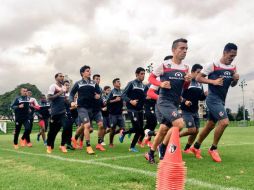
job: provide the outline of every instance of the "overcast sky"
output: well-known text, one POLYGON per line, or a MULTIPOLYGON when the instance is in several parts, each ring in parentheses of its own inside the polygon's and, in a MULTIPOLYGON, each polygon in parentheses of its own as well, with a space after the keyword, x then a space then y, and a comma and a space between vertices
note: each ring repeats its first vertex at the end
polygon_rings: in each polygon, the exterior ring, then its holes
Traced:
MULTIPOLYGON (((139 66, 145 67, 152 62, 158 65, 165 56, 171 54, 171 45, 173 40, 182 37, 188 39, 189 50, 185 62, 191 65, 195 63, 203 64, 218 60, 221 56, 224 45, 228 42, 234 42, 239 46, 238 55, 235 61, 241 78, 245 78, 248 85, 245 89, 246 104, 249 108, 254 99, 254 39, 253 35, 254 29, 254 2, 243 0, 190 0, 186 1, 170 0, 141 0, 137 1, 131 0, 126 1, 122 0, 115 1, 105 0, 53 0, 1 0, 0 13, 0 75, 1 79, 0 88, 0 94, 13 89, 19 84, 28 82, 37 85, 43 93, 47 92, 49 85, 54 82, 54 74, 61 71, 75 81, 80 78, 79 70, 82 65, 86 64, 91 66, 93 74, 98 73, 102 76, 102 85, 111 84, 112 78, 121 77, 123 87, 134 78, 134 71, 139 66)), ((242 103, 241 88, 237 87, 230 89, 227 100, 227 106, 236 110, 238 105, 242 103)))

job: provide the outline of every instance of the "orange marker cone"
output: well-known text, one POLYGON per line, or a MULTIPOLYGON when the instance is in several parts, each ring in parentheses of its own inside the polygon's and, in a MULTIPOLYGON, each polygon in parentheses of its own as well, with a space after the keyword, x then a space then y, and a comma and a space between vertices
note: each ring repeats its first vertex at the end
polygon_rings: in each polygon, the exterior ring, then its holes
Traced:
POLYGON ((157 176, 156 189, 159 190, 184 190, 185 180, 187 169, 185 166, 185 164, 182 160, 182 156, 180 144, 179 129, 180 128, 174 127, 173 126, 171 137, 168 145, 166 151, 164 158, 159 164, 157 172, 157 176))

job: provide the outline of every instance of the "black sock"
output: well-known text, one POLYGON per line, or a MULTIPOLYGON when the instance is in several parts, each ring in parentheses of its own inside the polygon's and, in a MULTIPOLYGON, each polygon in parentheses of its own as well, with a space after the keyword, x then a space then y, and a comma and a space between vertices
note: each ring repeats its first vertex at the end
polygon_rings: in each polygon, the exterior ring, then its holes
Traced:
POLYGON ((167 146, 163 143, 161 144, 161 148, 166 149, 167 146))
POLYGON ((99 137, 98 138, 98 144, 101 144, 103 142, 103 138, 99 137))
POLYGON ((149 131, 148 134, 148 136, 152 137, 150 136, 155 136, 155 132, 153 131, 149 131))
POLYGON ((194 145, 194 148, 199 149, 200 149, 201 143, 200 145, 197 141, 194 145))
POLYGON ((210 150, 216 150, 217 148, 217 146, 213 145, 210 147, 210 150))
POLYGON ((189 149, 191 146, 191 145, 187 143, 184 149, 185 150, 189 149))
POLYGON ((154 156, 155 151, 151 149, 150 150, 149 154, 152 156, 154 156))
POLYGON ((91 140, 86 140, 86 145, 87 147, 91 146, 90 141, 91 140))

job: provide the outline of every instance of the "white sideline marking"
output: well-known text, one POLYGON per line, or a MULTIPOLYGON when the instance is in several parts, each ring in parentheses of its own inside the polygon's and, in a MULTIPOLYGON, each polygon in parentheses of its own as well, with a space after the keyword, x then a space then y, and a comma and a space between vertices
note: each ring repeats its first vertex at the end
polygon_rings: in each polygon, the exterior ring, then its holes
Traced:
MULTIPOLYGON (((132 172, 146 175, 147 176, 156 177, 156 172, 154 172, 138 169, 129 167, 125 167, 116 165, 109 164, 95 161, 96 160, 81 160, 66 158, 59 156, 48 154, 41 154, 25 152, 16 150, 12 150, 4 148, 0 148, 1 150, 23 154, 35 156, 46 157, 54 159, 63 161, 72 162, 82 163, 100 166, 106 167, 114 169, 132 172)), ((220 185, 212 184, 197 180, 193 178, 190 178, 185 181, 189 184, 207 188, 211 189, 220 190, 245 190, 243 189, 242 189, 234 187, 225 187, 220 185)))

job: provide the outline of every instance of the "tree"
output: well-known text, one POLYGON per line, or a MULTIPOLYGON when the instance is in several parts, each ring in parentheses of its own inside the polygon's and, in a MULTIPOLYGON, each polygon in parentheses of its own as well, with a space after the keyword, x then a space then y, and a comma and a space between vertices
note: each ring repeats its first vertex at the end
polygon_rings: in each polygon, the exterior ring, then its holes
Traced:
POLYGON ((226 110, 228 117, 229 121, 235 121, 235 119, 233 115, 232 114, 232 110, 230 108, 226 108, 226 110))
POLYGON ((18 86, 13 90, 9 92, 3 93, 5 94, 0 95, 0 116, 3 116, 8 118, 12 120, 13 116, 12 111, 10 108, 11 105, 15 98, 20 94, 20 90, 22 87, 26 88, 32 92, 34 98, 39 99, 42 94, 40 90, 34 85, 27 83, 26 84, 22 84, 18 86))
MULTIPOLYGON (((243 115, 243 108, 244 110, 243 106, 240 106, 239 104, 237 113, 236 118, 237 121, 244 120, 243 115)), ((249 113, 247 109, 245 109, 245 119, 247 120, 251 119, 249 117, 249 113)))

